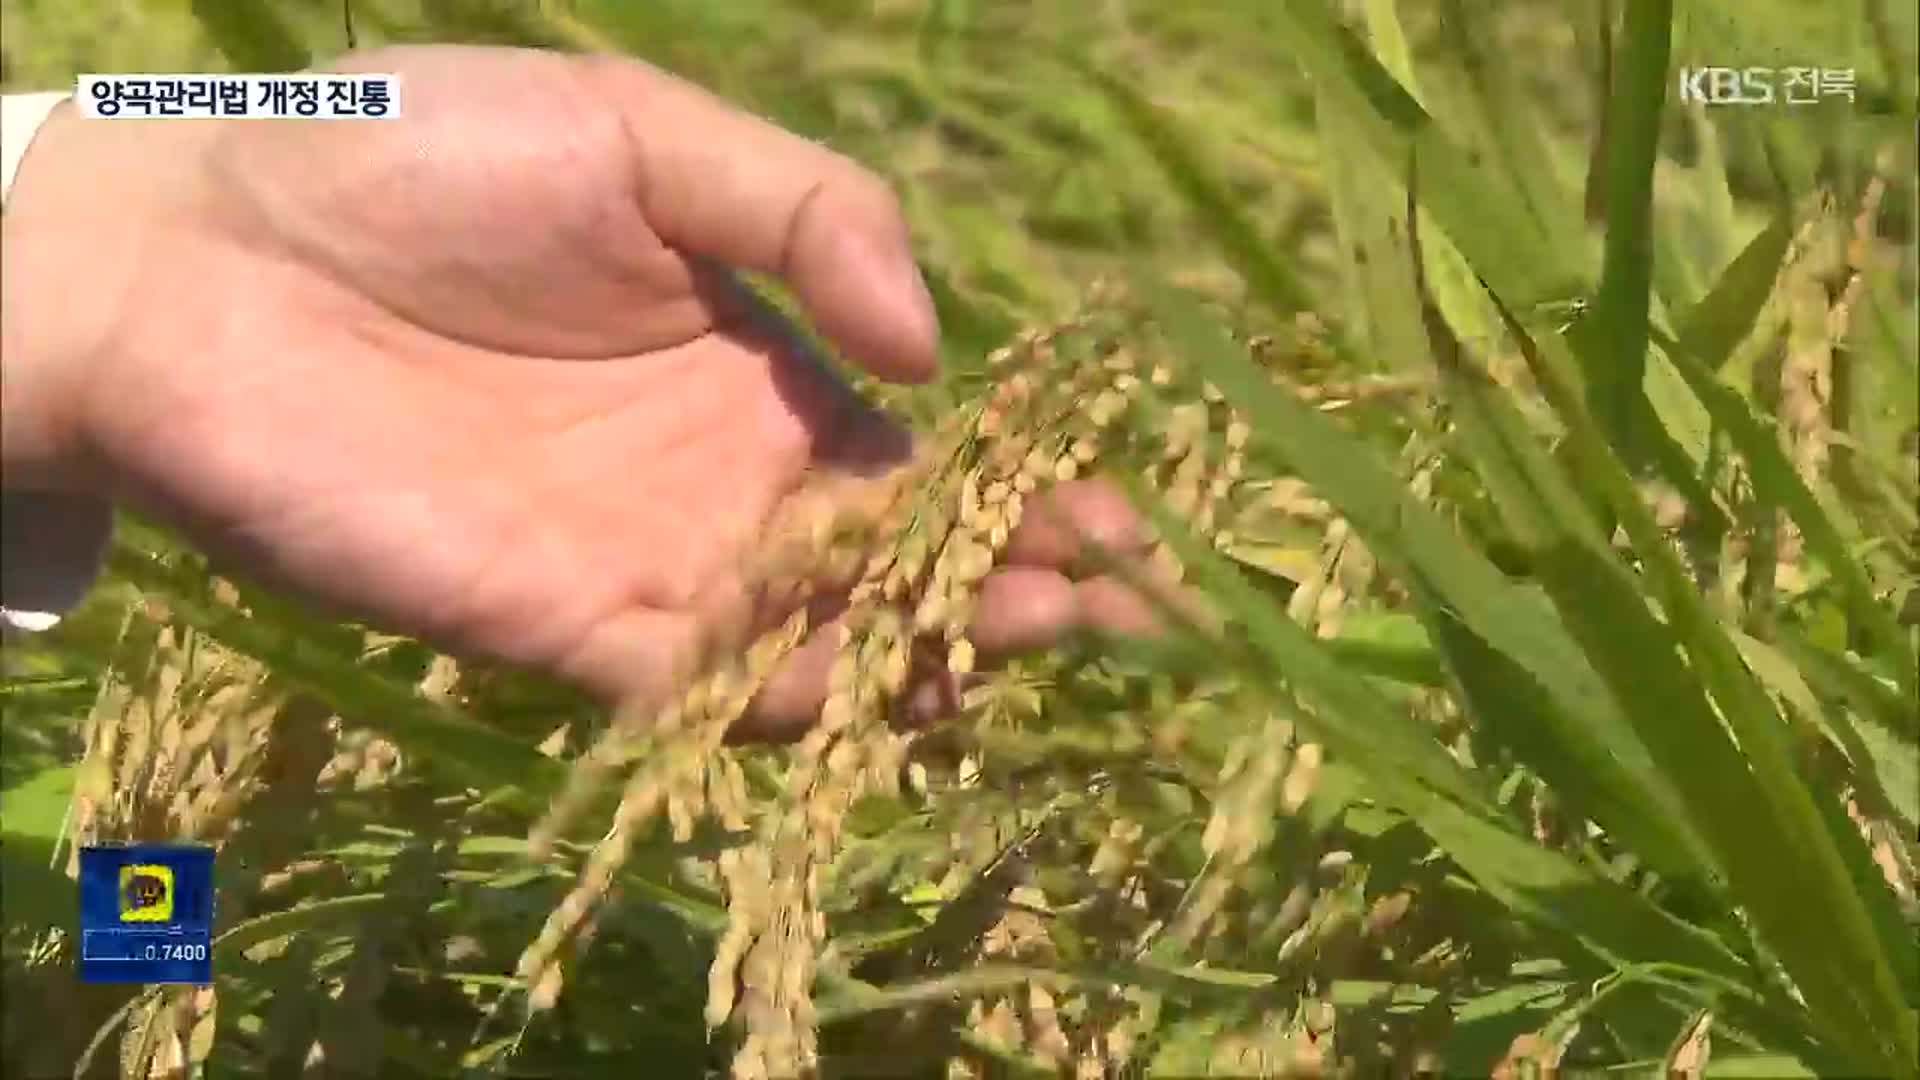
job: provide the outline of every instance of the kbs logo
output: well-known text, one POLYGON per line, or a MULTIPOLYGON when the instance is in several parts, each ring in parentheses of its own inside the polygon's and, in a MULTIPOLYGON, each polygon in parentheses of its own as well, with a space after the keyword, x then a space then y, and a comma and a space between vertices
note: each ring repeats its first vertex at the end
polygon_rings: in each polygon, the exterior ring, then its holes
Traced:
POLYGON ((1770 68, 1737 69, 1724 67, 1681 68, 1679 84, 1680 100, 1684 102, 1699 102, 1718 105, 1760 105, 1773 103, 1775 99, 1774 71, 1770 68))
POLYGON ((1791 105, 1812 104, 1826 97, 1843 97, 1855 100, 1853 69, 1825 69, 1814 67, 1753 67, 1741 68, 1706 66, 1679 69, 1679 97, 1682 104, 1695 102, 1710 105, 1768 105, 1779 102, 1791 105))
POLYGON ((154 864, 128 864, 121 867, 119 877, 119 921, 124 922, 170 922, 173 916, 173 873, 170 867, 154 864))

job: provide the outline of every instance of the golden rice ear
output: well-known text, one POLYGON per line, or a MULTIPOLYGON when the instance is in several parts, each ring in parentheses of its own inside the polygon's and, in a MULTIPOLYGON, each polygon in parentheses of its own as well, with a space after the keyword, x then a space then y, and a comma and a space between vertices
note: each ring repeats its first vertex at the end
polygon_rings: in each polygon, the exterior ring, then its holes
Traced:
MULTIPOLYGON (((1177 375, 1151 334, 1143 334, 1123 290, 1103 282, 1086 312, 1055 328, 1030 328, 986 358, 994 382, 975 403, 950 411, 907 465, 882 478, 816 482, 782 508, 749 572, 750 583, 795 599, 824 580, 846 590, 820 721, 789 750, 783 795, 756 803, 724 734, 772 672, 805 636, 804 614, 692 680, 675 700, 654 708, 624 710, 574 766, 566 789, 532 835, 536 852, 548 852, 605 782, 625 778, 608 831, 588 854, 575 887, 559 903, 518 964, 533 1008, 550 1007, 561 985, 560 965, 616 881, 639 830, 664 813, 676 837, 691 837, 703 818, 755 836, 709 860, 728 913, 709 974, 705 1019, 709 1026, 737 1025, 740 1039, 730 1070, 734 1077, 811 1075, 819 1065, 811 985, 828 941, 818 884, 840 847, 847 814, 863 793, 899 791, 915 734, 889 726, 914 688, 914 656, 930 651, 950 673, 971 674, 978 658, 967 634, 980 589, 1022 518, 1029 494, 1110 462, 1162 461, 1147 475, 1206 532, 1214 533, 1245 473, 1250 430, 1207 388, 1195 388, 1196 400, 1147 410, 1173 422, 1155 427, 1132 423, 1154 386, 1176 386, 1177 375)), ((1203 926, 1265 835, 1251 823, 1272 815, 1256 788, 1274 796, 1281 786, 1280 740, 1250 741, 1208 844, 1224 858, 1192 920, 1203 926)), ((1022 995, 1011 998, 1064 1065, 1103 1061, 1098 1043, 1044 1023, 1059 1002, 1022 995)), ((1286 775, 1296 791, 1311 784, 1312 767, 1295 760, 1286 775)), ((1177 568, 1162 565, 1158 576, 1172 581, 1177 568)), ((1163 543, 1158 559, 1177 562, 1163 543)))
MULTIPOLYGON (((709 1021, 742 1018, 745 1035, 732 1067, 735 1076, 806 1074, 815 1066, 811 984, 825 932, 815 883, 837 848, 846 813, 863 792, 897 789, 911 736, 893 731, 887 721, 908 684, 915 643, 945 641, 949 670, 972 671, 975 650, 964 634, 978 590, 1019 520, 1019 493, 1093 461, 1099 447, 1090 433, 1076 432, 1075 395, 1110 381, 1113 374, 1095 362, 1076 374, 1047 370, 1065 355, 1059 334, 1034 329, 988 358, 1001 382, 920 463, 878 549, 853 587, 837 654, 831 666, 821 724, 795 747, 788 805, 762 815, 758 850, 767 857, 728 860, 721 874, 730 909, 727 946, 711 973, 709 1021)), ((1109 398, 1109 410, 1115 414, 1125 401, 1109 398)))

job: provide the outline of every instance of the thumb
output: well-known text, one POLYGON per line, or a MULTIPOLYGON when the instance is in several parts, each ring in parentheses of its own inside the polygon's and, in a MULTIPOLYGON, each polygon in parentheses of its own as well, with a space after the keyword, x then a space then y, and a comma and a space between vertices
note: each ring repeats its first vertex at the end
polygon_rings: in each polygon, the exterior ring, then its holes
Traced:
POLYGON ((659 237, 684 253, 782 277, 792 287, 818 329, 868 371, 894 381, 920 382, 931 378, 936 369, 938 328, 933 304, 911 254, 908 231, 897 198, 885 181, 853 160, 734 107, 694 85, 641 62, 622 57, 598 56, 581 61, 605 99, 621 112, 636 155, 642 210, 659 237))

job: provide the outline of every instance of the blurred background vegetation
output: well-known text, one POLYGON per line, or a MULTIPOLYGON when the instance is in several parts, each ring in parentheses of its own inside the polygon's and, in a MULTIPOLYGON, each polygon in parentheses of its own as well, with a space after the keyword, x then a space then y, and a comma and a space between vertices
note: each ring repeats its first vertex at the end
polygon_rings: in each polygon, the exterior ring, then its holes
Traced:
MULTIPOLYGON (((1305 645, 1268 626, 1239 651, 1105 660, 1071 649, 1016 664, 927 746, 928 791, 864 804, 835 877, 825 1034, 829 1075, 1028 1075, 1525 1074, 1575 1066, 1734 1075, 1913 1073, 1920 721, 1915 721, 1916 7, 1891 1, 1675 0, 1668 57, 1645 31, 1668 5, 1624 0, 1278 0, 1176 4, 921 0, 3 0, 0 81, 8 92, 63 87, 79 72, 292 70, 379 42, 479 42, 622 51, 655 62, 873 166, 897 183, 945 320, 946 385, 889 402, 923 417, 978 390, 989 349, 1072 314, 1097 275, 1150 276, 1205 298, 1198 324, 1172 336, 1185 359, 1252 340, 1260 366, 1206 369, 1254 426, 1260 485, 1201 582, 1247 627, 1269 608, 1312 631, 1305 645), (1674 102, 1672 69, 1698 64, 1851 69, 1854 100, 1713 110, 1674 102), (1591 395, 1650 334, 1643 427, 1554 395, 1538 364, 1577 366, 1591 395), (1274 825, 1224 880, 1205 826, 1235 806, 1274 825), (1320 406, 1303 417, 1232 374, 1263 369, 1320 406), (1250 796, 1244 760, 1275 738, 1286 753, 1250 796), (1417 157, 1423 245, 1409 249, 1407 161, 1417 157), (1181 921, 1221 878, 1202 932, 1181 921), (1431 737, 1412 745, 1391 717, 1413 717, 1431 737), (1457 377, 1461 355, 1504 389, 1457 377), (1304 781, 1299 745, 1328 755, 1304 781)), ((96 593, 54 633, 6 645, 1 757, 8 1074, 691 1076, 725 1070, 737 1033, 705 1030, 706 971, 725 903, 699 867, 721 840, 643 842, 556 1009, 523 1019, 513 961, 570 884, 593 827, 545 863, 527 859, 526 829, 603 718, 567 689, 335 622, 212 572, 162 533, 129 519, 96 593), (78 986, 69 967, 74 842, 183 835, 223 844, 216 992, 78 986)))

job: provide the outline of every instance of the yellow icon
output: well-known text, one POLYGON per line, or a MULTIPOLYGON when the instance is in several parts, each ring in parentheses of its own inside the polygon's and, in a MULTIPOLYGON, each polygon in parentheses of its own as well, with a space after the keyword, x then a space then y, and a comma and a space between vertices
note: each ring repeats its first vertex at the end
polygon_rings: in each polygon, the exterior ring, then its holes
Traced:
POLYGON ((173 875, 170 867, 156 864, 128 864, 122 866, 119 875, 119 919, 123 922, 171 922, 173 907, 173 875))

